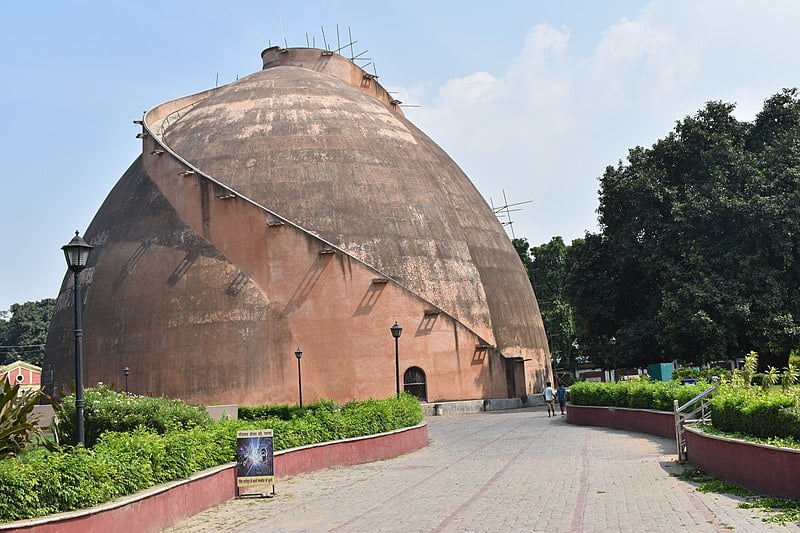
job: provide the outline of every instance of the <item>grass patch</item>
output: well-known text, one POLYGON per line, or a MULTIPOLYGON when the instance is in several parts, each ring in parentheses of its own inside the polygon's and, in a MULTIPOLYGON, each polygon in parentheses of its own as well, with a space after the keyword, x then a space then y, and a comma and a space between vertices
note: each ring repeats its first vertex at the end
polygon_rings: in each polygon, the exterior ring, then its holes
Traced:
POLYGON ((684 481, 699 484, 696 488, 699 492, 708 493, 728 494, 748 499, 738 504, 738 508, 749 509, 757 509, 771 514, 761 519, 763 522, 784 524, 800 521, 800 501, 790 499, 767 496, 762 495, 756 492, 738 485, 722 481, 707 474, 700 469, 687 467, 681 473, 673 473, 669 475, 684 481))
POLYGON ((693 426, 707 434, 742 440, 759 444, 763 444, 787 448, 800 449, 800 440, 792 437, 782 437, 762 438, 735 432, 725 432, 706 424, 693 426))
POLYGON ((748 509, 757 508, 763 511, 771 513, 776 513, 762 519, 763 522, 784 524, 800 521, 800 501, 782 498, 772 497, 758 497, 752 502, 743 502, 738 505, 739 508, 744 508, 748 509))
POLYGON ((722 481, 707 474, 702 470, 695 468, 686 468, 680 473, 671 475, 681 480, 697 483, 697 491, 705 493, 710 493, 729 494, 741 497, 749 497, 758 496, 757 492, 729 483, 722 481))

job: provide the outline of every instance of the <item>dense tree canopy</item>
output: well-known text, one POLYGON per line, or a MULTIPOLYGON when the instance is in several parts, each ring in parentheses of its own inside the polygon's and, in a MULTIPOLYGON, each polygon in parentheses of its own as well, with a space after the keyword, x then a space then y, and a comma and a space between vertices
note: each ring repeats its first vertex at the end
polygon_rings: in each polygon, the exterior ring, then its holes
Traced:
POLYGON ((572 306, 566 301, 564 290, 566 275, 566 257, 567 247, 561 237, 555 237, 549 242, 531 249, 526 239, 514 239, 513 243, 522 260, 535 291, 541 314, 547 335, 553 362, 560 367, 574 368, 576 364, 575 329, 572 306))
POLYGON ((41 365, 50 322, 53 312, 55 302, 52 298, 39 301, 12 305, 8 314, 0 318, 0 364, 6 364, 20 359, 33 364, 41 365))
POLYGON ((796 90, 786 90, 768 99, 753 123, 739 121, 731 114, 735 106, 713 101, 693 116, 680 121, 668 136, 647 149, 639 147, 630 150, 627 161, 608 168, 601 179, 599 217, 601 232, 573 242, 568 254, 567 294, 575 309, 580 350, 611 367, 675 359, 696 362, 739 356, 753 349, 766 357, 786 358, 791 349, 800 346, 800 249, 800 103, 796 90))
POLYGON ((550 346, 552 358, 558 367, 573 368, 577 365, 575 343, 575 326, 572 306, 567 302, 565 292, 567 247, 560 236, 552 238, 550 242, 531 248, 531 277, 538 299, 550 346))

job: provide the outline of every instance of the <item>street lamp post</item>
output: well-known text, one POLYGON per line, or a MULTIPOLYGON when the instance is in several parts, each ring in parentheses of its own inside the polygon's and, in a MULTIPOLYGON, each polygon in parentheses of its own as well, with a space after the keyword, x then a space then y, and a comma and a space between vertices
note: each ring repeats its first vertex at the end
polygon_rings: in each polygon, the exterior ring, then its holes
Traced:
POLYGON ((303 404, 302 399, 302 387, 301 368, 300 361, 303 354, 302 350, 298 347, 294 353, 297 359, 298 375, 299 397, 299 406, 301 409, 303 404))
POLYGON ((402 332, 402 327, 396 322, 390 329, 395 341, 395 351, 396 373, 396 388, 397 396, 399 399, 400 393, 399 363, 399 338, 402 332))
POLYGON ((128 388, 128 376, 130 372, 130 368, 126 366, 123 369, 124 376, 125 380, 125 391, 126 395, 129 391, 128 388))
POLYGON ((62 246, 68 267, 73 272, 74 280, 74 303, 75 369, 76 375, 75 379, 76 399, 76 427, 78 445, 85 446, 84 425, 84 399, 82 353, 82 338, 81 293, 79 275, 82 270, 86 267, 90 251, 93 247, 83 240, 76 230, 75 237, 67 244, 62 246))
POLYGON ((611 381, 617 381, 617 373, 616 375, 617 365, 616 349, 615 346, 618 340, 614 337, 611 337, 610 341, 612 353, 611 351, 611 364, 612 368, 610 373, 611 381))

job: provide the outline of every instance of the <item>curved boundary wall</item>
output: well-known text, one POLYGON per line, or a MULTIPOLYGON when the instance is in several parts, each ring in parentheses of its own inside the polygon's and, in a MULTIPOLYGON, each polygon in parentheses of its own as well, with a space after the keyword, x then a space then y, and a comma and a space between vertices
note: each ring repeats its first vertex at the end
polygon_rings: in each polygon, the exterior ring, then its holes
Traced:
MULTIPOLYGON (((105 533, 109 531, 139 533, 159 532, 187 518, 236 496, 235 475, 235 462, 201 472, 186 479, 165 484, 92 508, 0 525, 0 532, 48 533, 105 533)), ((428 444, 427 424, 423 422, 419 425, 381 434, 329 442, 279 451, 274 456, 275 473, 278 478, 340 465, 360 464, 396 456, 423 448, 428 444)), ((280 486, 277 486, 276 497, 280 497, 280 486)))
POLYGON ((706 434, 695 428, 687 427, 685 433, 687 444, 687 458, 689 463, 720 479, 771 495, 800 500, 800 450, 753 443, 741 440, 706 434))
MULTIPOLYGON (((685 431, 688 463, 722 480, 778 497, 800 499, 800 484, 797 479, 800 474, 800 450, 759 444, 741 440, 706 434, 697 429, 686 426, 685 431)), ((661 411, 595 406, 579 406, 568 404, 567 421, 579 425, 599 426, 651 434, 668 438, 675 439, 674 414, 661 411)))
POLYGON ((675 438, 674 413, 661 411, 603 406, 578 406, 570 403, 567 407, 567 422, 579 425, 599 426, 651 434, 668 438, 675 438))

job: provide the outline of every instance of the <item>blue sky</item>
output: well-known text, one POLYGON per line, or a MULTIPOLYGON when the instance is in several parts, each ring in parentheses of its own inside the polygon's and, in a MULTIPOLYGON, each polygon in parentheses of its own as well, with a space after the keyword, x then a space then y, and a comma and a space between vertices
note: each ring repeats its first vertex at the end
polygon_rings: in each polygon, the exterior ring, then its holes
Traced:
POLYGON ((321 45, 320 25, 333 44, 338 23, 343 42, 350 26, 359 51, 374 59, 381 83, 405 102, 422 106, 407 109, 406 115, 449 152, 485 196, 498 200, 504 188, 510 201, 533 200, 515 218, 514 231, 537 245, 558 234, 570 240, 595 229, 598 177, 636 145, 648 145, 667 134, 677 120, 698 110, 707 100, 735 101, 739 118, 751 120, 766 98, 784 87, 799 86, 800 4, 792 1, 750 2, 707 0, 576 2, 496 1, 492 3, 456 1, 352 2, 139 1, 2 3, 0 74, 5 127, 0 130, 0 165, 4 189, 0 206, 0 222, 19 251, 0 264, 0 311, 14 303, 56 296, 66 269, 60 248, 78 228, 83 233, 108 192, 141 150, 132 121, 160 102, 212 87, 259 70, 261 50, 286 38, 290 46, 305 46, 307 32, 321 45))

